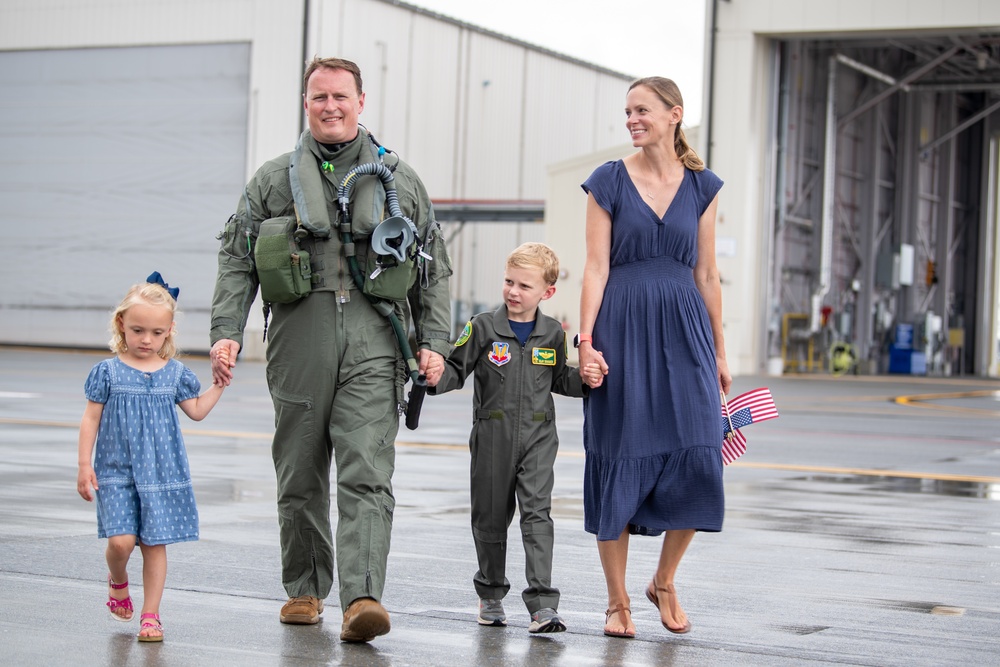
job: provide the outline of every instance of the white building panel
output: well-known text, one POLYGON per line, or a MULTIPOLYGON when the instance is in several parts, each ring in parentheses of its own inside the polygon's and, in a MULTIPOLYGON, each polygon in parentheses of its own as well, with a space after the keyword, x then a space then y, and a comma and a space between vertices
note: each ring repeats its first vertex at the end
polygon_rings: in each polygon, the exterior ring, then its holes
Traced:
POLYGON ((523 129, 525 120, 523 110, 525 90, 525 65, 526 53, 524 47, 478 34, 471 36, 469 51, 470 68, 465 82, 467 98, 465 123, 467 127, 462 150, 466 176, 462 191, 455 194, 461 198, 486 199, 524 198, 517 169, 523 164, 523 129))
POLYGON ((403 125, 399 128, 386 127, 385 142, 397 149, 420 173, 429 192, 438 193, 437 197, 448 198, 455 191, 459 172, 457 151, 460 137, 460 80, 464 60, 459 56, 463 33, 450 24, 419 15, 412 15, 412 39, 408 45, 406 59, 408 73, 407 97, 404 101, 395 99, 397 91, 391 91, 384 103, 405 110, 403 125))
POLYGON ((616 99, 624 100, 625 81, 617 81, 615 94, 591 100, 581 99, 580 91, 595 90, 601 77, 599 73, 587 70, 537 54, 529 54, 527 89, 525 100, 524 153, 521 188, 526 198, 537 199, 544 197, 548 166, 582 154, 579 149, 586 144, 586 153, 592 153, 612 143, 620 143, 625 135, 624 123, 619 124, 614 133, 603 137, 599 145, 595 140, 594 127, 607 119, 614 109, 616 99), (578 103, 568 104, 573 98, 579 99, 578 103))

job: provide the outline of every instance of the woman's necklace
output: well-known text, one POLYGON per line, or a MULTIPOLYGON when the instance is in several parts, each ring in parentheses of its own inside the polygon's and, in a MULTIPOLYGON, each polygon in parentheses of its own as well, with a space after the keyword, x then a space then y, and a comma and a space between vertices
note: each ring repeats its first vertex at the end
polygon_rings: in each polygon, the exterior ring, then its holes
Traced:
POLYGON ((648 177, 644 179, 646 186, 646 196, 652 200, 655 200, 656 198, 652 191, 653 190, 649 187, 654 183, 654 179, 651 171, 647 171, 648 177))
POLYGON ((657 182, 653 174, 652 170, 644 170, 644 181, 646 196, 652 200, 656 200, 656 196, 653 191, 658 188, 654 187, 662 184, 657 182))

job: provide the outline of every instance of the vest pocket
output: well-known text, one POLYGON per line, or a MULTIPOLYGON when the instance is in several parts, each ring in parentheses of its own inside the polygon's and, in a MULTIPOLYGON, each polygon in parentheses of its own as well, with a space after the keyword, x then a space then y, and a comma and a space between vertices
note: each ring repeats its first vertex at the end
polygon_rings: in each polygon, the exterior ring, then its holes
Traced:
POLYGON ((364 272, 364 293, 377 298, 392 301, 405 301, 410 287, 415 282, 415 260, 408 259, 400 265, 395 258, 379 255, 372 249, 368 247, 365 258, 361 265, 364 272))
POLYGON ((290 303, 298 300, 311 292, 311 270, 308 252, 299 248, 294 234, 297 229, 297 221, 292 215, 264 220, 261 224, 259 233, 254 249, 254 257, 263 301, 271 303, 290 303))

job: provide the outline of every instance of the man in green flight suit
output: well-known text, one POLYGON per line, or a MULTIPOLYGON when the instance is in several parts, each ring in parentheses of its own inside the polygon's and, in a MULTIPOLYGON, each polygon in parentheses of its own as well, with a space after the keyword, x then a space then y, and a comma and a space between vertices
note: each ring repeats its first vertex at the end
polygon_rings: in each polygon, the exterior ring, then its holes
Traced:
MULTIPOLYGON (((335 462, 338 521, 336 537, 340 605, 344 612, 341 640, 365 642, 390 631, 389 615, 382 604, 394 504, 391 482, 395 442, 407 371, 389 320, 377 311, 352 280, 338 228, 339 218, 337 187, 351 168, 376 161, 392 170, 400 209, 414 224, 423 251, 406 277, 406 295, 392 306, 402 320, 414 322, 420 372, 433 379, 440 376, 449 346, 451 263, 426 190, 415 172, 392 153, 386 154, 357 120, 365 101, 359 67, 346 59, 327 58, 310 61, 304 75, 304 105, 309 125, 295 150, 263 164, 246 187, 235 214, 223 230, 211 319, 213 378, 229 385, 250 307, 260 286, 258 268, 252 260, 261 225, 286 216, 296 224, 298 246, 308 253, 312 291, 296 301, 270 304, 266 375, 276 414, 272 453, 276 472, 283 583, 289 598, 279 614, 282 623, 315 624, 333 584, 334 553, 330 517, 330 466, 335 462)), ((370 238, 363 236, 384 218, 386 191, 378 177, 359 177, 349 199, 358 257, 366 257, 370 238)))

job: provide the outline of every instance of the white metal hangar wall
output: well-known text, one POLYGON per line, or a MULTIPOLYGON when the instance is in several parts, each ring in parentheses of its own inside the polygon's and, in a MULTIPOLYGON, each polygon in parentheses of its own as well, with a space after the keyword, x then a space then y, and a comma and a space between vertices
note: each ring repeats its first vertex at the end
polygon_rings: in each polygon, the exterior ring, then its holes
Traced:
MULTIPOLYGON (((545 194, 545 165, 619 142, 619 113, 606 100, 619 98, 624 76, 393 0, 5 0, 0 6, 0 235, 0 343, 27 343, 101 348, 105 344, 108 315, 128 286, 156 270, 181 287, 180 347, 192 351, 208 349, 208 312, 215 274, 216 234, 234 209, 244 184, 262 162, 291 149, 304 126, 301 91, 302 64, 314 54, 343 56, 358 62, 364 74, 367 99, 361 122, 420 171, 434 200, 528 202, 537 208, 545 194)), ((490 302, 500 283, 502 256, 520 241, 543 237, 542 224, 476 223, 445 231, 453 238, 457 311, 490 302)), ((247 330, 248 354, 259 356, 261 319, 256 308, 247 330)))
POLYGON ((725 309, 735 308, 727 323, 753 335, 740 337, 737 347, 743 370, 761 370, 770 358, 786 371, 997 374, 997 210, 1000 127, 1000 4, 958 0, 866 4, 746 0, 714 1, 716 31, 709 36, 716 56, 708 74, 710 96, 704 132, 710 166, 728 180, 719 217, 740 226, 741 253, 719 263, 727 279, 725 309))

